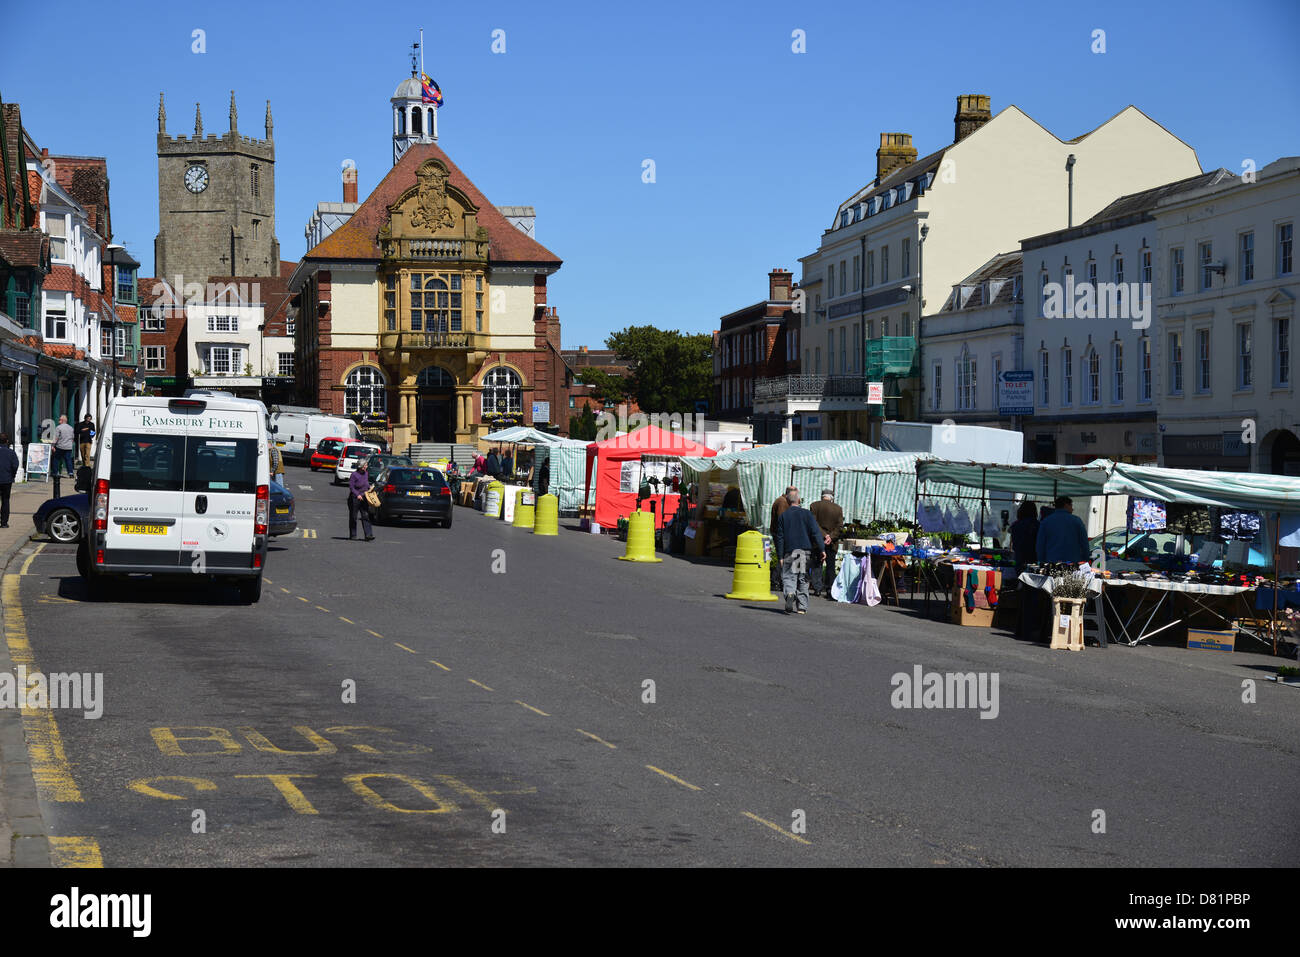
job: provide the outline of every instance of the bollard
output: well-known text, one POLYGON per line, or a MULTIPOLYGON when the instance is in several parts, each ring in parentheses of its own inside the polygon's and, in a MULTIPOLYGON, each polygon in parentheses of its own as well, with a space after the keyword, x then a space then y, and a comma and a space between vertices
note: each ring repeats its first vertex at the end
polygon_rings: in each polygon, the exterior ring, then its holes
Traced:
POLYGON ((558 498, 554 495, 541 495, 537 500, 533 530, 534 535, 558 536, 558 498))
POLYGON ((501 519, 504 490, 504 485, 499 482, 492 482, 489 486, 485 496, 483 514, 487 517, 495 519, 501 519))
POLYGON ((663 561, 654 555, 654 514, 647 512, 635 511, 629 517, 626 552, 624 556, 619 556, 620 560, 649 563, 658 563, 663 561))
POLYGON ((765 560, 762 532, 752 530, 742 533, 737 540, 732 591, 724 596, 728 599, 751 601, 777 601, 779 597, 771 593, 769 585, 769 562, 765 560))
POLYGON ((534 496, 530 489, 518 489, 516 493, 512 526, 519 528, 533 528, 535 517, 535 506, 531 500, 534 496))

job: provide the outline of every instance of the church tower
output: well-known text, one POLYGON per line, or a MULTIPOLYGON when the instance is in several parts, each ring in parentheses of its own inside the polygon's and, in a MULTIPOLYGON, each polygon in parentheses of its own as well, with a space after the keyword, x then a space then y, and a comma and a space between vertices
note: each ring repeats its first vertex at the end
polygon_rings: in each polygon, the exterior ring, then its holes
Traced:
POLYGON ((280 275, 279 245, 275 235, 274 143, 271 109, 267 100, 263 139, 239 134, 234 90, 231 94, 227 134, 204 134, 200 109, 197 103, 194 136, 169 136, 166 130, 166 114, 160 93, 157 142, 159 194, 159 231, 155 241, 155 274, 173 282, 179 275, 184 283, 206 283, 211 276, 271 277, 280 275))
POLYGON ((420 71, 413 64, 411 76, 400 83, 391 99, 393 118, 393 164, 397 163, 411 145, 418 143, 429 144, 437 141, 437 104, 424 101, 420 71))

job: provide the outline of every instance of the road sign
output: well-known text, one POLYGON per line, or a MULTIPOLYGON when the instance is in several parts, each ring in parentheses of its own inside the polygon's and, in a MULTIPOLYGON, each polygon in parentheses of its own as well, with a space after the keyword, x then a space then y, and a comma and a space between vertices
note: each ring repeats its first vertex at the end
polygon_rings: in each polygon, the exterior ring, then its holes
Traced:
POLYGON ((874 404, 883 405, 884 400, 883 391, 883 382, 867 382, 868 390, 867 404, 874 404))
POLYGON ((999 415, 1035 415, 1034 373, 1031 369, 1022 371, 1003 371, 1000 376, 998 385, 999 415))

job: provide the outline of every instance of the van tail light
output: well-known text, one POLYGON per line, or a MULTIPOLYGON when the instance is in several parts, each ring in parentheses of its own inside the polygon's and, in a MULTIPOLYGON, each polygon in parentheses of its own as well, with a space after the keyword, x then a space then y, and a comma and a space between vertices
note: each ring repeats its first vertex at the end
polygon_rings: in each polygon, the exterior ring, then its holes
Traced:
POLYGON ((256 493, 255 522, 255 535, 267 535, 268 527, 269 501, 269 485, 258 485, 256 493))
POLYGON ((94 510, 93 511, 94 527, 95 531, 104 531, 107 527, 107 519, 109 488, 109 480, 101 478, 97 480, 95 490, 94 510))
POLYGON ((304 448, 310 448, 311 446, 309 433, 305 433, 304 438, 304 448))
POLYGON ((100 565, 104 564, 104 549, 97 549, 96 554, 96 564, 100 565))
POLYGON ((395 486, 391 484, 386 484, 383 490, 385 494, 391 494, 396 492, 397 490, 395 486))
POLYGON ((254 552, 253 559, 253 568, 262 568, 262 555, 258 552, 254 552))

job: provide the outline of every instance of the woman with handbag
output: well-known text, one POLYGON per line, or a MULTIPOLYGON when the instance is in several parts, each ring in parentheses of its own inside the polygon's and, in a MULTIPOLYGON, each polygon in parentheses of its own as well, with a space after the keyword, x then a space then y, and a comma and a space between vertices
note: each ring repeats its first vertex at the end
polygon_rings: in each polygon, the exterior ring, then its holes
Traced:
POLYGON ((354 541, 357 518, 361 521, 366 542, 374 539, 370 516, 368 497, 373 494, 369 480, 366 460, 363 459, 350 477, 348 491, 349 539, 354 541))

